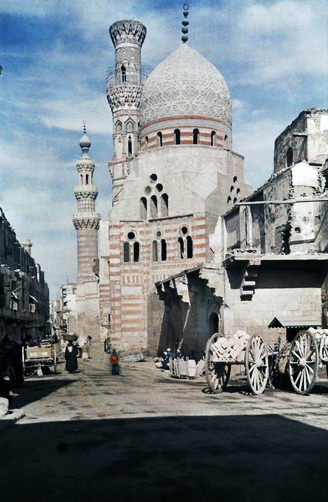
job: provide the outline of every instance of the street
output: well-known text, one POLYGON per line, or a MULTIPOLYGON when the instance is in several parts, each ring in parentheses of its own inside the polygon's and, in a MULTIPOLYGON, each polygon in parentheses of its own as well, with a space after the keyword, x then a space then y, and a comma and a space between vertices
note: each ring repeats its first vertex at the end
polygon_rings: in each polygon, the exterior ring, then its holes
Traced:
POLYGON ((16 423, 0 422, 1 474, 1 501, 28 500, 69 500, 92 501, 101 498, 121 500, 166 500, 174 496, 190 500, 242 500, 246 501, 307 500, 317 494, 324 500, 328 493, 328 382, 322 378, 310 396, 299 396, 287 391, 268 391, 262 396, 247 396, 244 381, 235 379, 225 393, 214 395, 208 393, 205 379, 189 380, 171 380, 167 374, 155 368, 152 361, 122 365, 122 376, 111 376, 107 357, 100 348, 92 347, 92 359, 85 362, 79 361, 79 372, 71 375, 66 372, 62 363, 57 367, 60 374, 28 379, 24 388, 18 390, 12 406, 24 412, 25 416, 16 423))

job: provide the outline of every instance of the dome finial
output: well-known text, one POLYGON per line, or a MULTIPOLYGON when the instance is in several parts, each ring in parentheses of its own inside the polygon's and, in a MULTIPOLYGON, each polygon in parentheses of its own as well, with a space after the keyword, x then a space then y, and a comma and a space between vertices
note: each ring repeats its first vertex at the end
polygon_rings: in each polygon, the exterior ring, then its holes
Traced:
POLYGON ((86 134, 86 123, 87 122, 83 121, 83 135, 80 140, 80 146, 83 152, 83 156, 88 156, 88 153, 91 146, 91 142, 89 138, 86 134))
POLYGON ((184 18, 182 22, 182 26, 183 25, 181 30, 183 34, 183 35, 181 38, 182 42, 185 43, 188 41, 188 27, 189 23, 187 19, 189 12, 189 4, 187 3, 186 2, 183 6, 183 12, 184 18))

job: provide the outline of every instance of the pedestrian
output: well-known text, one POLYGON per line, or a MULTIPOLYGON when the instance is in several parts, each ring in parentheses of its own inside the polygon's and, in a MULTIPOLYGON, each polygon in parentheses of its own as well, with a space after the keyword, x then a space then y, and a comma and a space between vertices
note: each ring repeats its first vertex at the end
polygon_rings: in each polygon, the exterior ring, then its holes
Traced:
POLYGON ((66 369, 69 373, 73 373, 78 367, 77 361, 77 357, 78 349, 76 345, 73 345, 72 341, 69 341, 65 351, 66 369))
POLYGON ((119 373, 119 361, 118 356, 115 349, 113 349, 112 354, 110 360, 111 365, 111 369, 112 375, 118 375, 119 373))

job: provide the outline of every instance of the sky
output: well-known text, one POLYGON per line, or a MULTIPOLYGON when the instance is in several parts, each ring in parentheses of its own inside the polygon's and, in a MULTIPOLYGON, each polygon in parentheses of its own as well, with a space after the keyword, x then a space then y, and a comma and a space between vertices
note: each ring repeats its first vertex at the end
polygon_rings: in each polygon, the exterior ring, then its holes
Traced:
MULTIPOLYGON (((28 238, 33 242, 32 255, 45 271, 52 298, 56 298, 60 284, 76 280, 76 235, 72 222, 72 213, 77 209, 72 187, 78 184, 75 162, 80 156, 79 140, 82 134, 82 121, 86 121, 88 134, 92 143, 90 157, 96 161, 95 182, 99 189, 97 208, 105 220, 111 203, 111 181, 107 164, 112 156, 112 118, 105 91, 105 75, 114 62, 114 52, 108 29, 113 22, 122 19, 137 19, 147 26, 147 34, 142 53, 143 63, 152 69, 179 46, 183 1, 169 0, 163 2, 132 0, 1 0, 0 5, 0 63, 3 69, 0 79, 0 204, 20 240, 28 238)), ((327 108, 328 85, 327 0, 191 0, 189 4, 189 44, 216 65, 227 81, 233 99, 233 150, 245 156, 246 177, 255 190, 273 173, 273 141, 302 110, 312 107, 327 108)))

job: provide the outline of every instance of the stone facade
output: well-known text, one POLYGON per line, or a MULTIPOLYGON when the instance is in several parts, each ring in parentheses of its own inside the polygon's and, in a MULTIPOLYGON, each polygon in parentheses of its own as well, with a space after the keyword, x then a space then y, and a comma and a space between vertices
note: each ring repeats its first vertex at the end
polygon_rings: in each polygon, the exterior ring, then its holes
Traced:
MULTIPOLYGON (((115 75, 107 91, 113 115, 114 131, 114 158, 109 164, 113 180, 113 207, 109 213, 109 227, 101 227, 100 290, 100 321, 104 336, 107 332, 114 346, 124 350, 142 349, 155 354, 159 349, 158 328, 163 321, 163 306, 156 294, 155 282, 160 281, 187 268, 196 267, 215 256, 209 245, 209 236, 215 230, 219 214, 225 213, 233 202, 250 194, 250 187, 244 179, 243 158, 231 150, 231 100, 229 90, 220 72, 196 51, 186 45, 179 48, 151 73, 139 97, 131 99, 131 85, 127 73, 124 81, 117 41, 115 37, 116 60, 115 75), (131 148, 126 150, 126 140, 128 131, 141 139, 131 148), (126 99, 116 100, 118 85, 121 96, 126 95, 126 99)), ((129 41, 132 52, 125 51, 124 68, 133 68, 133 84, 142 80, 140 75, 135 77, 140 68, 139 52, 142 44, 129 41)), ((126 43, 128 21, 124 21, 124 31, 121 35, 121 23, 115 23, 115 31, 120 34, 120 43, 126 43)))
POLYGON ((84 129, 84 134, 79 142, 83 153, 81 158, 77 162, 77 167, 79 183, 74 189, 74 193, 78 204, 78 210, 73 216, 73 223, 77 233, 77 260, 78 264, 77 271, 76 296, 75 310, 70 311, 68 326, 69 332, 84 336, 98 336, 99 332, 99 270, 98 247, 98 232, 101 215, 96 212, 95 202, 98 194, 98 189, 93 183, 93 175, 95 167, 95 163, 89 157, 89 151, 91 143, 84 129))
POLYGON ((40 339, 49 334, 50 329, 49 322, 49 290, 44 278, 44 273, 32 257, 31 252, 32 243, 28 240, 21 243, 17 240, 15 232, 11 226, 0 207, 0 331, 0 377, 7 372, 8 357, 20 361, 21 367, 21 346, 27 341, 33 339, 40 339))

